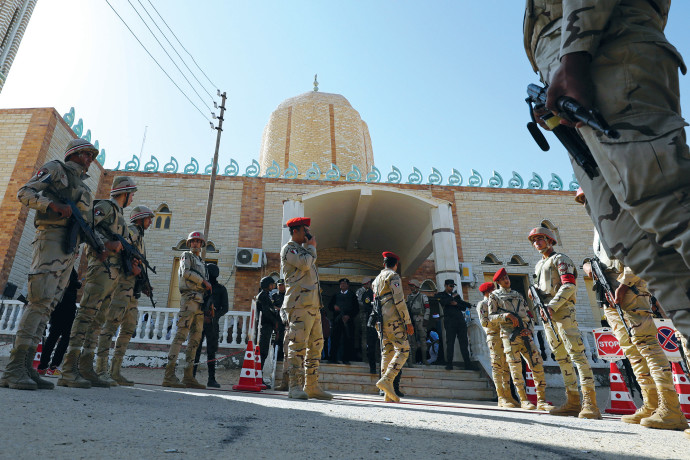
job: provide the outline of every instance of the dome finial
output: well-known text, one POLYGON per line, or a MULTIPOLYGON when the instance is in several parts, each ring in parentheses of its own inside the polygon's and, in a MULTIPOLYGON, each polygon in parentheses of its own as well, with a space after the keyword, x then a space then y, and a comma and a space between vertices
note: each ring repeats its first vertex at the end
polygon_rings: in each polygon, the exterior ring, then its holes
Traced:
POLYGON ((318 92, 319 88, 318 87, 317 74, 315 74, 313 85, 314 85, 313 91, 316 92, 318 92))

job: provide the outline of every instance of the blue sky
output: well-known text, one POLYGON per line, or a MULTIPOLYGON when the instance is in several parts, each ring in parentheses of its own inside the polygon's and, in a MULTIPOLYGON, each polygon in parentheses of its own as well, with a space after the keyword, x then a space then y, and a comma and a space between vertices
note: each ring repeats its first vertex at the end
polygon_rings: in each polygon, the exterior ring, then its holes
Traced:
MULTIPOLYGON (((551 172, 559 175, 567 185, 573 174, 565 152, 550 135, 551 152, 542 153, 524 128, 529 116, 524 101, 526 84, 538 81, 525 57, 521 30, 524 4, 520 1, 364 2, 268 1, 263 2, 150 0, 217 87, 229 94, 220 155, 221 169, 235 158, 242 171, 258 157, 262 131, 272 111, 285 99, 312 89, 313 74, 318 73, 320 91, 343 94, 369 125, 376 164, 384 176, 396 164, 406 177, 417 166, 426 177, 434 166, 442 172, 445 184, 453 167, 461 171, 466 185, 473 168, 487 181, 495 169, 506 183, 514 170, 527 181, 535 171, 548 183, 551 172)), ((216 137, 207 120, 212 99, 189 77, 204 101, 196 96, 125 0, 110 1, 165 69, 204 113, 200 114, 170 82, 123 25, 104 0, 40 0, 0 97, 0 108, 55 107, 62 115, 72 107, 107 153, 106 166, 112 168, 140 153, 144 128, 148 126, 142 164, 155 155, 162 166, 175 156, 181 168, 194 156, 203 167, 211 162, 216 137)), ((690 56, 690 34, 682 21, 690 16, 690 2, 674 1, 666 35, 685 57, 690 56)), ((680 77, 684 111, 690 106, 690 76, 680 77)), ((141 3, 157 18, 148 0, 130 0, 146 19, 141 3)), ((197 71, 207 90, 215 97, 215 88, 197 71)))

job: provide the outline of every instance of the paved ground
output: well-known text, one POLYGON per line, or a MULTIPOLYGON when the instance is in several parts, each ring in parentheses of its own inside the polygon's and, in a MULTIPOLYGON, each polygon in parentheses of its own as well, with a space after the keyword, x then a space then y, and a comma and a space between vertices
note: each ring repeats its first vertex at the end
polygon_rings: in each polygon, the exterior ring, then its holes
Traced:
MULTIPOLYGON (((165 389, 159 386, 163 371, 128 369, 124 373, 139 383, 133 387, 80 390, 60 387, 52 391, 19 391, 0 388, 0 458, 131 458, 162 459, 199 457, 268 458, 512 458, 584 459, 601 458, 690 458, 690 441, 680 432, 657 431, 623 423, 612 417, 602 421, 588 421, 513 410, 498 410, 490 403, 405 399, 405 404, 386 404, 377 397, 340 394, 331 402, 288 400, 285 393, 269 392, 258 394, 232 392, 230 382, 237 383, 237 371, 219 370, 220 391, 165 389)), ((0 368, 4 368, 7 358, 1 358, 0 368)))

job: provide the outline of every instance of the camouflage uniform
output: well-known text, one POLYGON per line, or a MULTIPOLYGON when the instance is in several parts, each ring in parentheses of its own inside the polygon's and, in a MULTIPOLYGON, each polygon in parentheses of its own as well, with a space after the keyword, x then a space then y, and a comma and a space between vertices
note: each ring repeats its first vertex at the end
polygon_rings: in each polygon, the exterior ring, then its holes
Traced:
MULTIPOLYGON (((17 197, 23 205, 36 210, 35 221, 36 233, 33 244, 32 260, 28 277, 28 303, 19 321, 17 332, 10 360, 0 382, 0 386, 18 389, 34 389, 39 388, 52 389, 54 385, 40 378, 31 365, 37 345, 40 341, 51 313, 61 299, 69 282, 71 271, 77 257, 79 245, 78 240, 71 252, 65 252, 70 218, 62 218, 47 207, 53 202, 62 203, 55 195, 56 191, 75 202, 85 220, 90 221, 91 215, 92 194, 89 188, 84 182, 87 176, 82 166, 69 160, 69 155, 66 155, 68 161, 64 163, 57 160, 51 161, 42 166, 38 171, 18 192, 17 197)), ((67 151, 76 148, 88 149, 97 154, 94 147, 86 141, 79 139, 69 143, 67 151)))
POLYGON ((485 329, 486 339, 489 350, 492 370, 492 376, 499 400, 499 406, 510 407, 515 405, 508 399, 512 399, 510 388, 510 370, 506 362, 506 354, 504 350, 503 340, 500 333, 500 322, 490 320, 489 315, 489 299, 484 297, 477 305, 477 311, 481 326, 485 329))
POLYGON ((318 371, 323 344, 323 334, 321 322, 321 301, 316 263, 317 251, 313 245, 302 245, 290 240, 281 250, 281 277, 285 280, 286 290, 282 308, 287 312, 289 321, 288 336, 288 352, 290 397, 300 399, 313 395, 322 399, 331 399, 332 395, 318 389, 318 371), (298 385, 304 375, 304 391, 299 391, 298 385), (322 398, 316 393, 328 395, 322 398))
POLYGON ((411 316, 415 332, 414 335, 408 337, 410 346, 410 355, 413 362, 416 358, 416 351, 418 347, 421 348, 422 363, 427 363, 426 355, 427 351, 426 342, 427 338, 425 325, 429 323, 430 311, 429 300, 427 296, 420 291, 416 293, 408 295, 406 302, 410 316, 411 316))
POLYGON ((408 358, 410 347, 407 337, 406 326, 412 324, 405 302, 400 276, 390 268, 384 268, 372 283, 373 294, 380 300, 383 319, 382 330, 378 330, 382 343, 382 358, 381 363, 382 381, 392 383, 398 374, 408 358))
POLYGON ((640 423, 644 418, 652 416, 659 404, 659 394, 671 399, 664 403, 672 413, 665 418, 676 417, 680 429, 688 427, 682 418, 678 397, 674 387, 670 364, 657 339, 657 329, 653 319, 648 299, 650 295, 645 282, 635 275, 628 267, 624 267, 617 259, 608 257, 601 244, 596 231, 593 246, 596 256, 606 268, 604 274, 613 291, 622 283, 630 287, 623 298, 620 305, 624 313, 625 319, 633 335, 629 336, 617 310, 605 303, 604 311, 606 318, 631 365, 641 389, 644 403, 635 414, 623 416, 622 421, 629 423, 640 423))
MULTIPOLYGON (((545 399, 545 391, 546 385, 543 366, 543 362, 538 350, 533 341, 533 325, 528 314, 528 307, 522 295, 515 291, 498 287, 489 294, 488 305, 488 325, 500 325, 500 334, 506 355, 506 359, 517 391, 520 399, 520 404, 522 408, 531 410, 535 409, 546 410, 550 408, 545 399), (529 363, 535 380, 538 403, 536 407, 529 402, 526 391, 525 382, 522 375, 522 367, 521 356, 529 363), (511 337, 515 329, 511 320, 511 316, 518 317, 522 322, 525 329, 511 341, 511 337)), ((504 392, 510 393, 509 386, 504 384, 504 392)))
POLYGON ((681 116, 678 71, 686 72, 685 64, 677 51, 664 36, 671 0, 625 0, 618 2, 587 0, 568 2, 549 0, 528 0, 524 23, 525 48, 534 70, 539 72, 543 81, 549 84, 562 56, 575 52, 588 52, 591 56, 590 72, 594 85, 593 104, 621 136, 615 140, 602 137, 586 126, 579 130, 598 164, 600 176, 591 179, 573 162, 575 174, 588 199, 587 208, 608 252, 646 281, 681 332, 690 336, 690 269, 690 155, 684 130, 685 122, 681 116))
MULTIPOLYGON (((163 386, 205 388, 205 385, 200 384, 193 376, 194 361, 196 350, 200 343, 203 327, 203 321, 204 315, 201 307, 204 300, 204 281, 206 281, 206 269, 204 261, 200 256, 191 251, 186 251, 181 255, 178 274, 179 278, 180 302, 180 308, 176 333, 168 353, 168 363, 166 367, 163 386), (185 365, 183 382, 179 382, 175 374, 177 359, 184 340, 188 340, 185 352, 185 365)), ((195 235, 201 236, 197 231, 190 235, 189 241, 195 235)))
MULTIPOLYGON (((136 275, 123 273, 120 277, 110 304, 105 311, 106 320, 98 340, 97 361, 97 371, 100 375, 107 371, 108 358, 113 336, 120 326, 120 331, 117 338, 110 375, 119 384, 129 385, 133 383, 121 376, 119 370, 130 340, 135 331, 138 317, 138 302, 141 292, 134 292, 137 279, 136 275)), ((129 234, 128 240, 142 255, 146 256, 146 252, 143 239, 144 233, 143 228, 131 223, 128 228, 129 234)), ((141 270, 145 269, 142 265, 141 270)))

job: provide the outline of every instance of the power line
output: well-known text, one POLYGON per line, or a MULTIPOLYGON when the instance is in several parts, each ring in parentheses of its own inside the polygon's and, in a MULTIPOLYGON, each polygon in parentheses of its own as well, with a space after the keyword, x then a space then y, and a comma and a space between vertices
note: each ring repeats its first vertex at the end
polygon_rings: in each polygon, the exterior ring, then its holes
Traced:
POLYGON ((143 18, 130 0, 128 2, 135 12, 140 19, 166 54, 185 80, 189 84, 191 88, 210 112, 211 108, 210 107, 199 94, 187 78, 174 60, 167 51, 159 40, 155 35, 152 30, 143 18))
POLYGON ((142 47, 163 72, 170 80, 175 86, 194 107, 201 114, 203 118, 210 122, 209 118, 208 118, 177 84, 153 56, 139 39, 129 26, 120 15, 113 7, 110 3, 109 0, 105 0, 109 6, 122 22, 142 47))
POLYGON ((187 64, 175 47, 170 41, 166 35, 161 29, 155 20, 148 11, 141 1, 142 0, 137 0, 140 5, 150 19, 173 50, 180 59, 189 72, 194 78, 200 86, 213 101, 213 96, 207 90, 187 64))
POLYGON ((154 9, 165 25, 175 38, 180 45, 189 56, 197 67, 211 84, 214 88, 218 88, 218 86, 214 84, 198 64, 194 58, 191 54, 184 46, 158 11, 150 0, 148 0, 152 7, 154 9))

